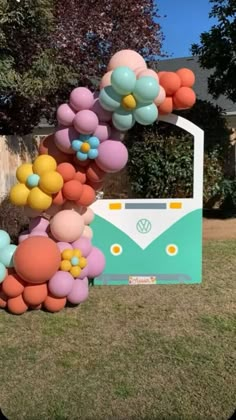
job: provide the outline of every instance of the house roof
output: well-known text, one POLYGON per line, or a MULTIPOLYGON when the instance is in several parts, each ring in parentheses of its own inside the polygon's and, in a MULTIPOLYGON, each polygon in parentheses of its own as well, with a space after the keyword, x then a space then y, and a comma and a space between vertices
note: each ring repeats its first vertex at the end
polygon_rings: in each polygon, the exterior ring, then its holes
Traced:
POLYGON ((227 114, 234 113, 236 114, 236 104, 231 101, 222 95, 218 99, 214 99, 208 92, 208 85, 207 80, 213 71, 210 71, 206 69, 202 69, 198 61, 198 56, 192 57, 185 57, 170 59, 166 59, 162 60, 157 63, 157 69, 160 71, 175 71, 181 68, 185 67, 190 69, 194 72, 196 79, 194 87, 193 87, 198 99, 205 100, 209 101, 216 105, 220 106, 227 114))

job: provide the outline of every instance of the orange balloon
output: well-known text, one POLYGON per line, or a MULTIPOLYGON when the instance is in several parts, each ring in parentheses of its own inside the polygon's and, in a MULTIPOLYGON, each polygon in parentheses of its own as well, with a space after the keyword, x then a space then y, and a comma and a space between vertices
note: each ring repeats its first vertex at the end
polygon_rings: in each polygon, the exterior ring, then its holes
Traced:
POLYGON ((187 68, 184 68, 180 69, 175 73, 180 77, 181 81, 181 86, 184 87, 191 87, 194 85, 195 81, 195 76, 193 72, 189 69, 187 68))
POLYGON ((50 312, 57 312, 61 310, 65 307, 66 303, 66 298, 57 298, 49 294, 46 298, 44 302, 44 307, 50 312))
POLYGON ((83 187, 83 186, 79 181, 75 180, 71 180, 67 182, 66 182, 63 187, 63 194, 66 199, 71 201, 75 201, 79 200, 80 196, 82 195, 83 187))
POLYGON ((20 243, 14 255, 14 262, 16 273, 28 283, 39 284, 44 283, 50 279, 56 272, 59 268, 61 260, 61 256, 60 251, 55 242, 51 239, 46 237, 38 236, 33 236, 35 237, 30 237, 20 243))
POLYGON ((63 162, 57 166, 57 172, 59 172, 62 177, 65 183, 66 182, 70 180, 74 179, 74 177, 76 173, 76 171, 73 165, 69 163, 65 162, 63 162))
POLYGON ((13 298, 18 296, 22 294, 24 289, 25 283, 20 277, 18 274, 14 273, 10 274, 8 274, 8 275, 4 280, 2 284, 2 290, 9 298, 13 298))
POLYGON ((166 97, 164 101, 162 102, 158 108, 158 110, 161 115, 165 115, 171 113, 173 110, 173 102, 172 97, 166 97))
POLYGON ((25 287, 23 294, 23 298, 26 303, 31 306, 37 306, 44 302, 47 296, 48 292, 46 283, 42 283, 44 284, 38 284, 30 285, 30 284, 25 287))
POLYGON ((90 186, 84 183, 82 193, 79 199, 75 203, 76 205, 81 206, 87 207, 91 205, 96 199, 96 194, 94 189, 90 186))
POLYGON ((68 155, 60 151, 56 146, 54 142, 54 134, 52 134, 48 136, 41 140, 39 147, 39 153, 40 155, 44 154, 51 155, 56 161, 59 165, 62 162, 69 162, 71 159, 72 158, 68 155))
POLYGON ((175 94, 173 97, 173 102, 175 109, 186 109, 190 108, 195 104, 196 100, 196 95, 194 91, 191 88, 187 87, 181 87, 175 94))
POLYGON ((7 303, 7 307, 10 313, 17 315, 20 315, 26 312, 28 308, 28 306, 23 299, 22 295, 16 296, 18 297, 8 299, 7 303))
POLYGON ((105 177, 106 173, 101 169, 97 166, 95 162, 94 162, 90 164, 90 165, 87 169, 86 174, 89 181, 95 182, 99 182, 105 177))
POLYGON ((57 206, 60 206, 64 204, 66 200, 64 196, 63 195, 62 191, 61 189, 58 193, 53 196, 53 201, 52 203, 57 206))
POLYGON ((6 295, 5 295, 3 291, 0 291, 0 307, 1 309, 5 309, 7 305, 7 299, 8 299, 6 295))
POLYGON ((159 71, 161 72, 157 72, 157 74, 159 78, 159 82, 161 82, 161 79, 164 73, 165 75, 166 71, 159 71))
POLYGON ((165 72, 162 76, 161 74, 160 82, 161 86, 165 89, 166 93, 167 96, 171 96, 180 88, 181 84, 181 80, 179 76, 176 73, 172 72, 165 72))
POLYGON ((79 168, 76 173, 74 179, 80 182, 82 183, 80 184, 84 184, 86 181, 86 172, 85 168, 79 168))

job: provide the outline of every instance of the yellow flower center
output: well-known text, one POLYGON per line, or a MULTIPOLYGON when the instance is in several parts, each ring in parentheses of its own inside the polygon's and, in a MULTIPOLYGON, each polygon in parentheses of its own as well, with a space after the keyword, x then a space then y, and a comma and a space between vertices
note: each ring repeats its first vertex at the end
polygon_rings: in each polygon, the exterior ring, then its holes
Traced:
POLYGON ((133 95, 131 94, 127 95, 122 98, 122 106, 127 110, 132 110, 136 108, 137 104, 135 99, 133 95))
POLYGON ((70 273, 74 278, 79 277, 80 274, 83 268, 87 267, 87 259, 83 257, 81 251, 78 249, 65 249, 61 254, 61 261, 60 268, 62 271, 66 271, 70 273))
POLYGON ((85 142, 81 145, 80 151, 81 149, 81 152, 86 153, 88 153, 90 149, 90 147, 89 143, 85 142))

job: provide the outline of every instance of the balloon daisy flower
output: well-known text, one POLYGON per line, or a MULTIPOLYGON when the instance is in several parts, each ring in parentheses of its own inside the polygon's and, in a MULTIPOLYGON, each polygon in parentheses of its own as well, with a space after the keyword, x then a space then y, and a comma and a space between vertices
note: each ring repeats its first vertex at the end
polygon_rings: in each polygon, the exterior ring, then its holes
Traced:
POLYGON ((111 78, 111 84, 100 91, 99 99, 102 107, 108 111, 113 111, 112 118, 113 125, 119 130, 125 131, 131 128, 137 122, 143 125, 150 125, 158 118, 158 112, 154 100, 158 95, 160 90, 160 86, 155 78, 150 76, 144 76, 137 79, 135 73, 128 67, 121 66, 116 68, 112 73, 111 78))
POLYGON ((56 159, 48 155, 40 155, 34 162, 33 164, 23 164, 16 170, 16 178, 20 182, 11 188, 10 195, 10 199, 13 204, 19 206, 28 206, 33 209, 40 211, 47 210, 51 205, 53 200, 52 195, 57 193, 63 188, 63 177, 56 171, 57 167, 56 159))

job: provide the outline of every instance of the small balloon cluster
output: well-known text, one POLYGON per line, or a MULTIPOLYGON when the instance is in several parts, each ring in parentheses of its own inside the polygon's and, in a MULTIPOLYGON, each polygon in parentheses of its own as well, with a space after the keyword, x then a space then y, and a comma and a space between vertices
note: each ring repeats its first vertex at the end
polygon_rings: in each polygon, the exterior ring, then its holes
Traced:
POLYGON ((122 142, 125 132, 133 127, 136 122, 142 125, 150 125, 158 119, 158 113, 166 113, 176 109, 193 106, 195 95, 191 88, 194 82, 194 75, 187 69, 182 69, 175 73, 166 72, 158 73, 148 68, 142 56, 132 50, 124 50, 117 53, 111 58, 105 74, 100 83, 100 91, 94 92, 84 87, 77 87, 71 92, 68 103, 61 104, 57 111, 58 125, 54 133, 43 139, 39 146, 39 156, 31 163, 25 163, 19 166, 16 171, 17 182, 10 191, 10 201, 17 206, 22 206, 31 220, 27 231, 20 234, 18 246, 10 244, 10 238, 6 231, 0 231, 0 307, 14 314, 22 314, 29 309, 38 309, 43 308, 51 312, 57 312, 68 304, 77 305, 87 300, 89 290, 89 280, 100 275, 105 268, 105 259, 103 253, 92 244, 93 233, 91 227, 94 214, 90 206, 95 202, 98 192, 103 188, 105 177, 110 173, 115 173, 124 168, 128 160, 128 150, 122 142))

